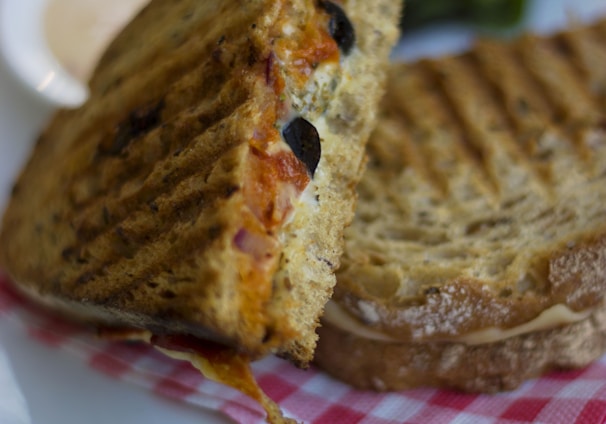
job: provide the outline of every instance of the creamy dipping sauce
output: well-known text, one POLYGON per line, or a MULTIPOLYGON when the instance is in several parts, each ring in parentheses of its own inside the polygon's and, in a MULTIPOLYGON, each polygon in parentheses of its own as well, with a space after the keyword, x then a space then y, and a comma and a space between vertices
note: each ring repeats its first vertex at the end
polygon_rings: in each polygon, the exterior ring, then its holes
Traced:
POLYGON ((106 46, 122 27, 146 4, 149 0, 49 0, 46 12, 44 16, 44 31, 50 49, 66 70, 73 76, 82 82, 86 82, 106 46))

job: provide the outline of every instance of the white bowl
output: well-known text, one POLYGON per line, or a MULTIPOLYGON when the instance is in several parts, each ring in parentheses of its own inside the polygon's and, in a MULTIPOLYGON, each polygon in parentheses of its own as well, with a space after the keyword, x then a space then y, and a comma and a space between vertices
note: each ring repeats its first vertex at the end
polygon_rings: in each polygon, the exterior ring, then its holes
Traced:
POLYGON ((52 104, 68 107, 78 106, 86 100, 88 93, 87 86, 71 75, 54 56, 49 48, 44 35, 44 24, 43 20, 48 0, 0 0, 0 49, 5 60, 12 72, 29 88, 52 104))

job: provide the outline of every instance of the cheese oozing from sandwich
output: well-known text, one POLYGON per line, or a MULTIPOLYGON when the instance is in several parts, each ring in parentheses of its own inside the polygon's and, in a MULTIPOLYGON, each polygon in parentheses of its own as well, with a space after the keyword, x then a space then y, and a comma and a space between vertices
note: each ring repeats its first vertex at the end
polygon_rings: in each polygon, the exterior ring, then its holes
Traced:
MULTIPOLYGON (((442 340, 443 341, 473 345, 498 342, 512 337, 550 329, 563 325, 571 324, 582 321, 591 315, 592 310, 576 312, 564 305, 558 304, 545 310, 535 318, 521 325, 506 329, 491 327, 442 340)), ((365 339, 396 343, 412 341, 409 339, 401 339, 385 333, 369 325, 363 323, 349 313, 341 306, 333 301, 329 301, 325 308, 323 320, 340 329, 365 339)))
POLYGON ((147 330, 131 329, 101 328, 98 333, 100 337, 106 340, 143 342, 149 344, 166 356, 176 360, 187 361, 205 377, 211 380, 231 387, 243 393, 259 403, 266 413, 268 422, 277 423, 290 423, 294 421, 284 417, 279 406, 264 393, 257 383, 250 366, 250 360, 247 356, 227 347, 215 343, 204 341, 188 336, 174 336, 166 335, 158 336, 147 330))

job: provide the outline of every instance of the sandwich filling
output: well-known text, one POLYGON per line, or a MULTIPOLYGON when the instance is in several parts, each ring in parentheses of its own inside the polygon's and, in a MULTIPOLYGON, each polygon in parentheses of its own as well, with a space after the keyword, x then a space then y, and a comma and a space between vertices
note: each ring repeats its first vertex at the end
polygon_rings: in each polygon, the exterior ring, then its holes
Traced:
MULTIPOLYGON (((555 328, 559 326, 573 324, 587 319, 594 310, 589 310, 578 312, 573 311, 565 305, 559 304, 546 309, 537 317, 523 324, 509 328, 501 328, 491 327, 440 340, 442 341, 475 345, 498 342, 512 337, 555 328)), ((332 300, 326 304, 323 320, 340 329, 365 339, 396 343, 401 342, 418 342, 418 340, 407 338, 399 338, 387 334, 361 321, 350 314, 341 306, 332 300)))
MULTIPOLYGON (((263 98, 270 99, 261 109, 259 123, 250 139, 247 161, 247 179, 243 187, 244 203, 242 214, 242 225, 233 238, 233 245, 240 254, 241 293, 243 298, 241 310, 246 322, 267 326, 269 318, 264 309, 272 294, 272 279, 278 268, 282 246, 282 231, 299 207, 316 208, 314 178, 317 168, 321 173, 321 136, 317 129, 324 127, 323 115, 344 71, 341 54, 344 49, 334 34, 334 14, 338 12, 342 27, 345 15, 339 7, 330 2, 320 2, 302 27, 294 27, 286 5, 278 22, 272 51, 257 75, 268 94, 263 98)), ((277 338, 292 338, 287 329, 278 334, 273 335, 277 338)), ((354 34, 352 27, 348 33, 354 34)))
MULTIPOLYGON (((340 7, 328 2, 319 2, 304 27, 295 28, 288 18, 289 10, 283 9, 271 55, 266 59, 265 68, 259 72, 260 85, 269 92, 262 97, 269 100, 261 109, 259 121, 248 144, 247 167, 248 177, 243 188, 244 201, 240 228, 233 237, 233 246, 240 255, 239 260, 241 283, 239 292, 242 297, 239 311, 244 321, 263 328, 270 324, 265 307, 272 294, 272 279, 278 268, 282 246, 282 230, 292 219, 298 207, 316 208, 314 174, 321 171, 321 138, 318 129, 322 130, 325 126, 323 115, 344 71, 341 53, 353 49, 353 30, 340 7), (344 41, 345 47, 338 40, 343 37, 343 26, 348 27, 349 38, 344 41)), ((251 357, 232 348, 186 335, 156 335, 146 330, 106 329, 99 330, 101 336, 108 339, 143 341, 152 345, 171 358, 188 361, 208 378, 235 388, 257 401, 266 410, 268 422, 287 422, 279 408, 259 387, 250 368, 251 357)), ((280 334, 271 334, 275 341, 296 336, 296 332, 281 328, 280 334)))
POLYGON ((257 383, 250 367, 250 357, 215 343, 200 340, 190 336, 174 335, 154 335, 149 330, 104 328, 98 331, 99 336, 107 340, 130 341, 144 342, 151 345, 163 354, 170 358, 188 362, 206 377, 216 382, 230 386, 249 396, 260 404, 267 414, 267 421, 272 423, 291 422, 283 416, 279 406, 264 393, 257 383))

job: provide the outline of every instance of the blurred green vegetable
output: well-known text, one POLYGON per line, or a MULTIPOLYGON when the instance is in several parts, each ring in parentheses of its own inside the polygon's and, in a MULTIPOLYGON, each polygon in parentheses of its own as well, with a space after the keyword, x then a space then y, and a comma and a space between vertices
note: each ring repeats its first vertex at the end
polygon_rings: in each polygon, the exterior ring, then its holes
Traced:
POLYGON ((405 9, 401 27, 405 30, 409 30, 441 21, 458 21, 492 29, 504 29, 514 26, 519 23, 524 15, 528 1, 524 0, 405 0, 405 9))

